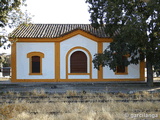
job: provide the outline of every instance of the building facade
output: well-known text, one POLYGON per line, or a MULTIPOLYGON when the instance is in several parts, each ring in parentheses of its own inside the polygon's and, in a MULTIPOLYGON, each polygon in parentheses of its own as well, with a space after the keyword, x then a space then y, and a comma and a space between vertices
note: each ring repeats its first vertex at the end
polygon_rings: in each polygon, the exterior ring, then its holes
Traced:
POLYGON ((104 67, 99 70, 95 69, 92 60, 96 53, 102 53, 112 41, 112 39, 106 36, 103 28, 95 29, 88 24, 33 24, 28 26, 22 25, 12 32, 10 36, 10 41, 12 41, 16 38, 17 41, 13 43, 12 48, 12 53, 11 57, 12 63, 11 62, 12 72, 12 76, 11 81, 14 82, 86 82, 119 81, 144 81, 144 62, 140 62, 139 64, 135 65, 130 65, 122 70, 117 70, 117 72, 113 72, 109 67, 104 67))

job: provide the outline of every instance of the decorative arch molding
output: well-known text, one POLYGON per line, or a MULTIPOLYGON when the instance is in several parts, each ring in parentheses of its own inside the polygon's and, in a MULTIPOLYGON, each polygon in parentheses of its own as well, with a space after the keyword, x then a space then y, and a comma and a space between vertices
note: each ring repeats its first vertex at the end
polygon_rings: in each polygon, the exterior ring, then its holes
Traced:
POLYGON ((66 77, 68 80, 68 76, 71 75, 89 75, 90 79, 92 79, 92 57, 90 53, 86 48, 77 46, 78 47, 75 47, 69 50, 66 55, 66 77), (70 62, 71 56, 74 52, 78 52, 76 51, 80 51, 84 53, 85 53, 85 54, 87 57, 87 73, 71 73, 70 68, 70 62))
POLYGON ((29 58, 33 56, 41 56, 39 57, 44 58, 44 53, 40 52, 31 52, 27 54, 27 58, 29 58))
POLYGON ((27 58, 29 58, 29 75, 42 75, 42 58, 44 58, 44 53, 40 52, 31 52, 27 54, 27 58), (39 68, 38 72, 33 71, 33 67, 34 67, 33 63, 33 59, 34 57, 38 57, 39 59, 38 60, 39 64, 39 68))

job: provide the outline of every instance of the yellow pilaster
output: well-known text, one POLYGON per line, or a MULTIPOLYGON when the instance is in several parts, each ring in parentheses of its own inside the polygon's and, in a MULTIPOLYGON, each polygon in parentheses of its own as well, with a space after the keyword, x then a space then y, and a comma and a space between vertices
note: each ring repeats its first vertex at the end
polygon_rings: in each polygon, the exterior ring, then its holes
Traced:
MULTIPOLYGON (((98 71, 98 79, 101 80, 103 79, 103 67, 101 65, 98 71)), ((103 42, 98 42, 98 53, 102 53, 103 51, 103 42)))
POLYGON ((55 69, 55 78, 57 82, 60 80, 60 42, 55 42, 55 67, 54 65, 55 69))
POLYGON ((16 66, 16 42, 14 42, 11 47, 11 72, 12 70, 11 74, 12 73, 11 77, 11 81, 14 82, 16 82, 16 75, 17 77, 16 69, 17 71, 16 66))
POLYGON ((144 82, 145 78, 145 63, 146 62, 142 61, 140 63, 140 80, 143 80, 144 82))

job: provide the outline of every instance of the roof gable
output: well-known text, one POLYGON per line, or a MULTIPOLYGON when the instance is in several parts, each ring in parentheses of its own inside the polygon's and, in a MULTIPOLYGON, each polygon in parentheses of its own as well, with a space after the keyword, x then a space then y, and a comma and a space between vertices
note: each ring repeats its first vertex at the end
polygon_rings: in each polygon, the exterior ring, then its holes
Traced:
POLYGON ((59 38, 71 33, 75 31, 80 30, 85 32, 93 36, 100 38, 108 38, 105 33, 104 28, 105 27, 101 27, 97 29, 93 28, 90 24, 32 24, 27 26, 25 25, 21 25, 10 34, 10 37, 23 38, 59 38))

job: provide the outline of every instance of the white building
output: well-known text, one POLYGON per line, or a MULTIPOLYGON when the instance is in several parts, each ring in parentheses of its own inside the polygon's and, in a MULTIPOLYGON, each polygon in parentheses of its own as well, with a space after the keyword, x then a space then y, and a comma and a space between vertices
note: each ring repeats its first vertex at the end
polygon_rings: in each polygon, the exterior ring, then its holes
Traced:
POLYGON ((97 53, 102 53, 105 49, 113 40, 105 35, 103 28, 95 29, 88 24, 33 24, 28 26, 22 25, 15 30, 13 32, 10 36, 10 41, 14 40, 16 39, 12 37, 16 37, 17 41, 13 43, 12 48, 12 54, 11 58, 12 62, 11 66, 12 68, 12 82, 85 82, 89 81, 93 82, 98 81, 141 81, 145 80, 144 75, 144 62, 141 62, 137 65, 131 65, 127 67, 121 71, 114 72, 108 67, 100 68, 100 70, 94 69, 94 64, 93 66, 92 60, 96 52, 97 53))

